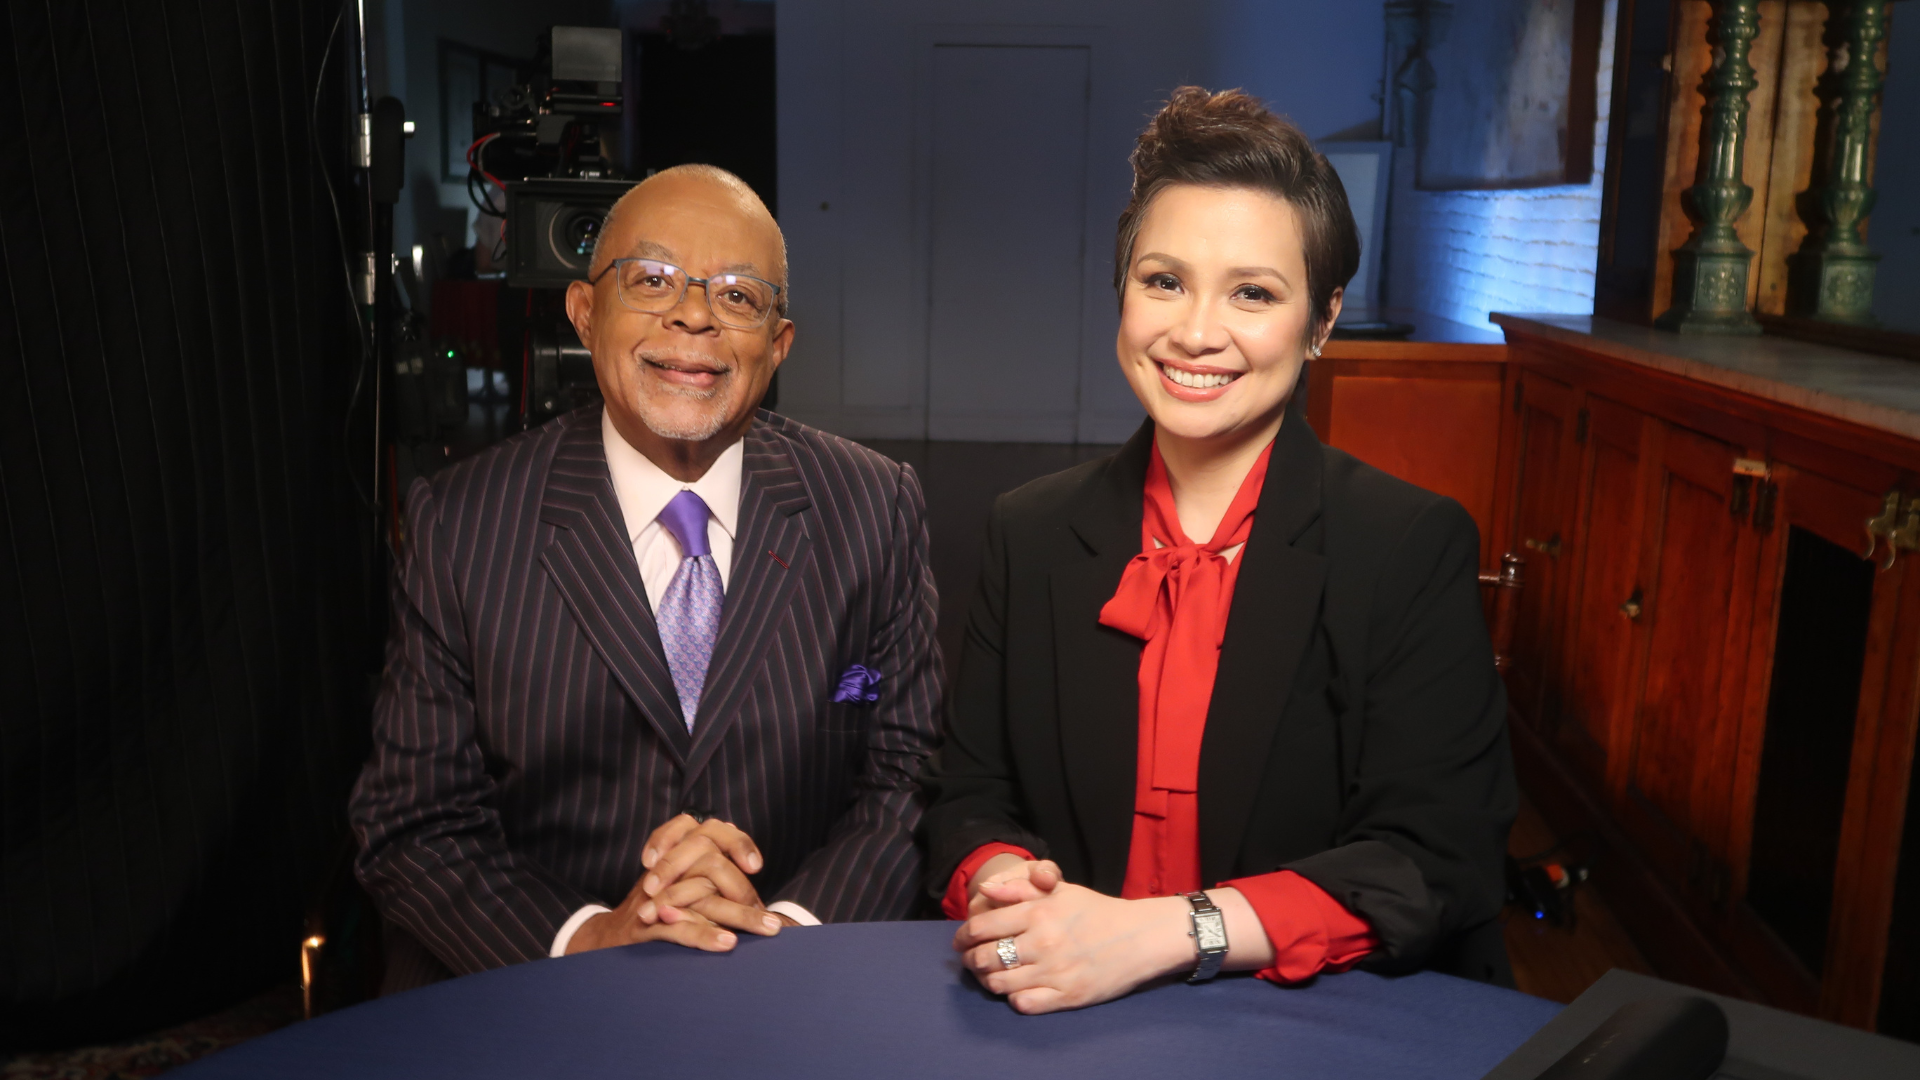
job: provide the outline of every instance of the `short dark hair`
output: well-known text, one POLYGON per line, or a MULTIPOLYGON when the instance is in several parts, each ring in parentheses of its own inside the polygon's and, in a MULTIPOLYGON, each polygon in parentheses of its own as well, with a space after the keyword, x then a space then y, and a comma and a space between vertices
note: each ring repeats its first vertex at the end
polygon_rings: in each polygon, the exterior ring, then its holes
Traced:
POLYGON ((1334 169, 1295 125, 1269 110, 1260 100, 1238 89, 1211 93, 1197 86, 1178 88, 1143 131, 1130 158, 1134 174, 1130 201, 1118 220, 1114 285, 1123 304, 1133 247, 1146 208, 1163 189, 1178 184, 1262 191, 1282 198, 1295 208, 1301 229, 1309 295, 1313 316, 1310 335, 1325 330, 1334 291, 1345 286, 1359 267, 1359 236, 1342 183, 1334 169))

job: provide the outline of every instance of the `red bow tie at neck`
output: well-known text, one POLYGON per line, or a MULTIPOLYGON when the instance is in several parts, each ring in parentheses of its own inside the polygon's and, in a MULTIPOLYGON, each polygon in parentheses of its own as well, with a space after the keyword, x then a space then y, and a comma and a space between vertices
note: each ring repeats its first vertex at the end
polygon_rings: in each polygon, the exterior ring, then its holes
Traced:
POLYGON ((1156 443, 1149 465, 1144 492, 1142 552, 1129 561, 1115 595, 1102 607, 1099 622, 1144 640, 1140 677, 1141 737, 1152 741, 1150 791, 1139 791, 1138 811, 1163 817, 1166 792, 1196 792, 1202 736, 1232 599, 1236 567, 1221 553, 1248 540, 1271 448, 1260 454, 1208 544, 1195 544, 1181 529, 1167 473, 1156 443))

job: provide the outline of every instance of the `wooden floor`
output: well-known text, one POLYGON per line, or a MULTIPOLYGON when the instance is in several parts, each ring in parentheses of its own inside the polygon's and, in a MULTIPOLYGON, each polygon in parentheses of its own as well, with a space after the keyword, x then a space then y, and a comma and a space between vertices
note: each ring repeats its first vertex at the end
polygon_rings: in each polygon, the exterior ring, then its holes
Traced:
MULTIPOLYGON (((1503 916, 1506 942, 1518 985, 1522 991, 1560 1002, 1570 1002, 1613 967, 1644 974, 1654 974, 1644 955, 1623 929, 1590 882, 1574 890, 1574 918, 1569 926, 1559 928, 1509 906, 1503 916)), ((1509 836, 1508 852, 1522 858, 1552 849, 1557 840, 1535 808, 1523 798, 1520 813, 1509 836)))

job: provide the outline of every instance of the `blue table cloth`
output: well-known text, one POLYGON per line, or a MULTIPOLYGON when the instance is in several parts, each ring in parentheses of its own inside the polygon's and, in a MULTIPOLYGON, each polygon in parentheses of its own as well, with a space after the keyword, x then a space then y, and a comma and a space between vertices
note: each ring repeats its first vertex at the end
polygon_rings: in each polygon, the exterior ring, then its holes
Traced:
POLYGON ((705 954, 657 943, 529 963, 458 979, 342 1010, 213 1055, 168 1076, 205 1080, 224 1077, 590 1078, 907 1077, 995 1080, 1098 1078, 1440 1078, 1476 1080, 1559 1012, 1559 1004, 1430 972, 1392 979, 1357 972, 1320 978, 1305 987, 1285 989, 1244 977, 1224 977, 1208 985, 1165 984, 1089 1010, 1023 1017, 965 976, 949 944, 956 924, 908 921, 789 929, 773 939, 746 937, 732 954, 705 954))

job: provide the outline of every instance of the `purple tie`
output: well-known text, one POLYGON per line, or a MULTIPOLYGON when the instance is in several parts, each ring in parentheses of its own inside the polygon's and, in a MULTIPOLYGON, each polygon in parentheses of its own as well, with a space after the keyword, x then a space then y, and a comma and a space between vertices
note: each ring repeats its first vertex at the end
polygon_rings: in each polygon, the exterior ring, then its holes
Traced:
POLYGON ((659 514, 656 519, 676 538, 684 558, 660 601, 656 620, 688 731, 692 730, 717 634, 724 592, 708 540, 707 527, 709 508, 692 490, 682 490, 659 514))

